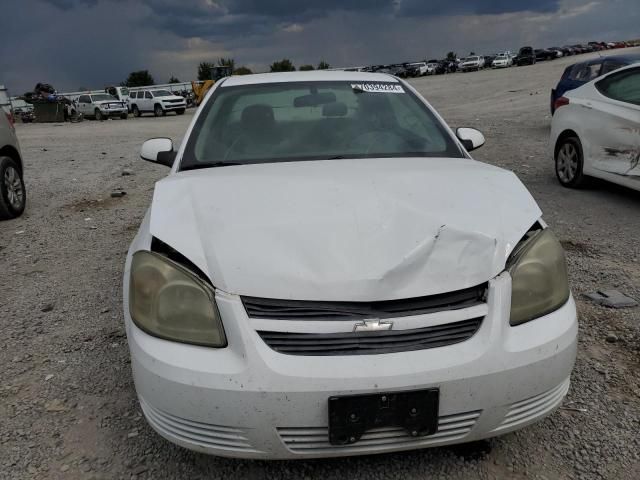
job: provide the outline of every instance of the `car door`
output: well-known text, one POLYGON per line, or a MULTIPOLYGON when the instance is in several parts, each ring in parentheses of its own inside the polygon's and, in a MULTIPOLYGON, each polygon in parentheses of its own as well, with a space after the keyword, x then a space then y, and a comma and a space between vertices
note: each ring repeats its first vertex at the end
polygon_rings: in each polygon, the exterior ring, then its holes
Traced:
POLYGON ((587 160, 591 167, 599 171, 611 174, 640 178, 640 67, 615 72, 594 83, 591 98, 584 100, 585 113, 584 126, 587 139, 587 160))
POLYGON ((78 111, 81 113, 86 116, 88 111, 88 107, 90 104, 90 97, 87 95, 81 95, 78 100, 78 111))
POLYGON ((153 109, 153 98, 152 94, 148 91, 144 92, 143 106, 143 110, 148 111, 152 111, 153 109))

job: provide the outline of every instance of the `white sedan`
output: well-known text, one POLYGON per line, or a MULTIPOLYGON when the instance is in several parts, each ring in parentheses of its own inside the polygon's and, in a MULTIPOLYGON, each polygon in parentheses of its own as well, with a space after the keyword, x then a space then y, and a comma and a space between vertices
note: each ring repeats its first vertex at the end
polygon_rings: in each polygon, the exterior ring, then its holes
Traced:
POLYGON ((485 143, 480 131, 461 128, 453 133, 433 108, 407 83, 389 75, 336 71, 321 71, 234 76, 217 82, 196 114, 177 153, 168 138, 147 140, 141 150, 143 159, 172 167, 169 176, 156 184, 153 200, 127 255, 124 276, 124 314, 136 391, 147 421, 160 435, 186 448, 223 456, 271 459, 290 459, 369 454, 461 443, 504 434, 536 422, 557 409, 567 393, 576 353, 577 319, 561 245, 542 219, 536 202, 513 173, 473 160, 467 152, 485 143))
POLYGON ((555 163, 556 175, 561 184, 568 187, 582 187, 589 177, 596 177, 640 191, 640 67, 636 64, 615 71, 568 92, 555 101, 556 112, 553 116, 550 145, 555 163))

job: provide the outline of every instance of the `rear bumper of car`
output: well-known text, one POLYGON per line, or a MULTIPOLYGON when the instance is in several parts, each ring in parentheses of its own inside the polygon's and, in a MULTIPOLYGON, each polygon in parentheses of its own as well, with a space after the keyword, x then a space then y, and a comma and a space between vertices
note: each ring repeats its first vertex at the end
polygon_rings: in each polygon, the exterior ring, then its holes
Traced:
POLYGON ((490 282, 488 312, 476 334, 467 341, 444 347, 392 354, 345 356, 296 356, 277 353, 261 340, 238 297, 218 291, 216 297, 229 342, 228 348, 214 349, 170 342, 147 335, 131 322, 125 292, 125 317, 135 385, 143 411, 149 423, 160 435, 181 446, 201 452, 230 457, 275 459, 312 458, 388 452, 465 442, 495 436, 524 427, 551 413, 562 401, 569 387, 569 378, 576 354, 577 323, 575 305, 572 298, 559 310, 518 327, 508 326, 510 277, 504 274, 490 282), (438 432, 430 436, 414 438, 400 428, 390 427, 369 431, 355 445, 333 446, 328 441, 328 398, 333 396, 404 391, 439 388, 438 432))

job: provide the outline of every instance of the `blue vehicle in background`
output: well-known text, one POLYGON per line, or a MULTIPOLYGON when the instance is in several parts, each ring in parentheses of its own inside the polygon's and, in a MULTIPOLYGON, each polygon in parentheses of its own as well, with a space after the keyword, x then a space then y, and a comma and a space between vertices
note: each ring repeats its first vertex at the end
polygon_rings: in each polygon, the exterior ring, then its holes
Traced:
POLYGON ((627 55, 616 55, 597 58, 574 64, 567 67, 555 89, 551 90, 550 102, 551 114, 553 115, 557 107, 556 103, 567 91, 575 89, 600 76, 628 65, 636 63, 640 63, 640 54, 629 54, 627 55))

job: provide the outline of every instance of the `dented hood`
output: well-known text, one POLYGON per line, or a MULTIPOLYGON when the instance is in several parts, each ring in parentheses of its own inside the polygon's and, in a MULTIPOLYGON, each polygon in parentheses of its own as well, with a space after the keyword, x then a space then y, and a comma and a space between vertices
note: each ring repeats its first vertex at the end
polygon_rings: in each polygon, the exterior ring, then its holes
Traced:
POLYGON ((468 159, 404 158, 290 162, 213 168, 177 173, 157 183, 151 210, 150 233, 187 257, 208 275, 215 287, 234 294, 284 299, 372 301, 415 297, 457 290, 483 283, 502 271, 509 253, 542 212, 520 181, 510 172, 468 159))

